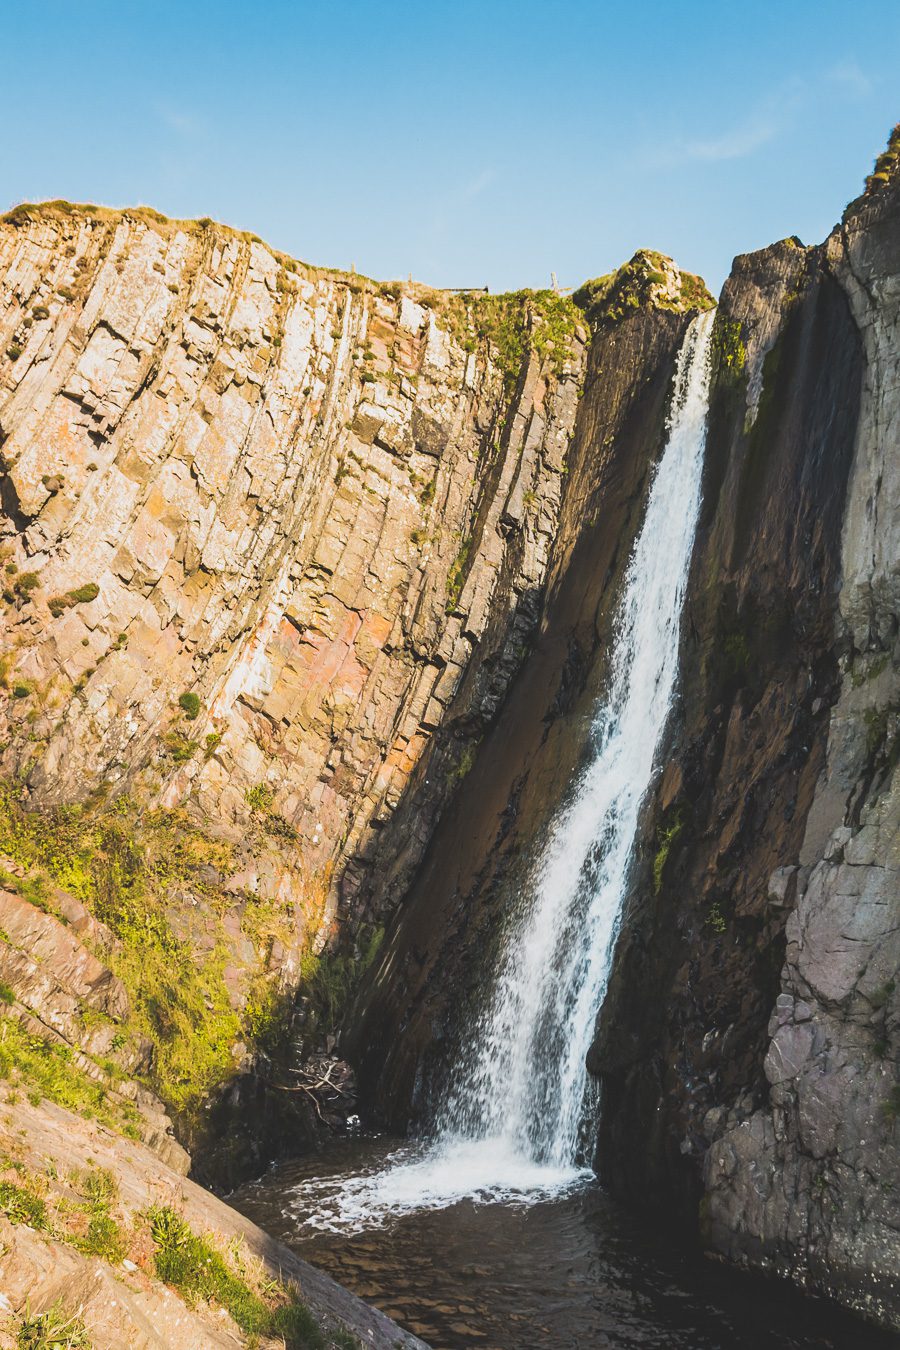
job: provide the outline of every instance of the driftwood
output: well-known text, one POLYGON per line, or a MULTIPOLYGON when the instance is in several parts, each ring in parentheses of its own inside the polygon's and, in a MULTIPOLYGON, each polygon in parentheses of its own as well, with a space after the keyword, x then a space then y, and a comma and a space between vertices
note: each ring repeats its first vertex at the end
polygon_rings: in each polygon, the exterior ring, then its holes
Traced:
POLYGON ((287 1093, 302 1093, 309 1097, 320 1121, 327 1123, 323 1108, 336 1106, 338 1099, 343 1098, 351 1105, 355 1100, 355 1087, 352 1070, 346 1062, 336 1058, 329 1059, 317 1058, 290 1071, 296 1081, 286 1084, 264 1079, 266 1086, 276 1091, 287 1093), (334 1081, 333 1074, 337 1074, 341 1082, 334 1081))

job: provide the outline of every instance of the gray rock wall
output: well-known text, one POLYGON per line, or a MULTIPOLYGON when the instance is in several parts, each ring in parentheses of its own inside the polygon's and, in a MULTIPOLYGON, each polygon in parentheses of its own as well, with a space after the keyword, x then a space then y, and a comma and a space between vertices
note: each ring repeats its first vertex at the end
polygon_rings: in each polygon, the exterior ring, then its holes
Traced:
POLYGON ((841 580, 835 638, 840 657, 840 691, 829 720, 827 755, 809 812, 802 847, 771 879, 774 897, 793 896, 780 989, 772 1013, 764 1065, 769 1099, 758 1111, 714 1141, 706 1160, 708 1241, 739 1261, 772 1265, 900 1329, 900 1086, 897 1079, 900 1054, 900 779, 897 768, 900 739, 900 297, 900 193, 885 191, 862 199, 827 242, 828 265, 846 293, 862 338, 866 369, 841 542, 841 580))

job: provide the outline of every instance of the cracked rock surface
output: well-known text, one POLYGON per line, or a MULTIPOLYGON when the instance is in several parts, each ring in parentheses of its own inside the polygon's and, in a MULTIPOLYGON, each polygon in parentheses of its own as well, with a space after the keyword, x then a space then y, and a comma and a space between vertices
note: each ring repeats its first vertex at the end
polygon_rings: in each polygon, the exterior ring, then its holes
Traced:
POLYGON ((552 354, 501 367, 461 300, 420 287, 391 287, 304 267, 225 227, 168 221, 150 214, 48 208, 0 225, 0 439, 3 473, 2 546, 8 597, 2 615, 5 682, 20 691, 0 708, 2 771, 24 781, 31 806, 82 800, 99 785, 170 809, 183 804, 240 844, 259 801, 285 825, 283 846, 248 861, 238 881, 257 892, 300 902, 296 950, 327 937, 341 897, 343 920, 370 867, 383 831, 465 678, 486 664, 472 716, 490 718, 524 653, 556 526, 584 355, 575 331, 552 354))
POLYGON ((812 801, 797 862, 796 898, 786 925, 785 959, 763 1067, 769 1084, 768 1103, 714 1142, 706 1161, 710 1239, 738 1259, 782 1265, 802 1280, 900 1328, 900 1155, 897 1148, 900 1090, 896 1084, 900 1021, 900 783, 897 770, 900 698, 897 639, 900 614, 900 214, 896 198, 885 194, 864 200, 827 242, 828 262, 847 296, 862 338, 866 369, 841 542, 841 580, 836 627, 842 667, 839 693, 829 719, 826 759, 812 801))

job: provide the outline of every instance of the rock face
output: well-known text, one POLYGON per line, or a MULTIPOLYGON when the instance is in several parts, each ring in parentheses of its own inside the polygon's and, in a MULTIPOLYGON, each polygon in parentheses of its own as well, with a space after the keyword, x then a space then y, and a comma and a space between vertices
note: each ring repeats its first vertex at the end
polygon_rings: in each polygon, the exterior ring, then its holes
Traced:
POLYGON ((605 1085, 599 1156, 608 1185, 646 1203, 673 1194, 687 1213, 698 1213, 706 1245, 738 1261, 775 1269, 898 1326, 897 1129, 898 810, 896 766, 898 675, 898 299, 900 295, 900 193, 891 188, 866 194, 821 249, 802 251, 783 244, 737 263, 723 293, 702 520, 691 579, 682 660, 683 705, 672 728, 669 763, 647 812, 643 851, 591 1062, 605 1085), (656 887, 650 862, 666 844, 656 887))
POLYGON ((676 355, 689 315, 645 304, 600 320, 590 350, 586 382, 569 459, 570 471, 546 593, 533 650, 433 840, 392 933, 348 1023, 347 1041, 359 1063, 364 1083, 382 1115, 396 1125, 428 1113, 430 1081, 442 1068, 483 995, 484 980, 489 979, 499 917, 525 870, 531 853, 586 750, 592 706, 603 679, 617 587, 639 525, 651 468, 662 448, 665 407, 676 355))
MULTIPOLYGON (((814 249, 790 240, 736 261, 719 306, 702 509, 682 629, 681 682, 660 776, 646 806, 622 932, 589 1066, 603 1084, 597 1163, 608 1186, 633 1202, 676 1208, 714 1254, 777 1271, 890 1325, 898 1326, 897 967, 898 506, 898 295, 900 291, 899 136, 887 158, 828 242, 814 249)), ((613 357, 599 315, 588 370, 623 360, 641 393, 633 441, 621 437, 622 392, 612 375, 601 394, 588 378, 576 428, 570 492, 563 501, 556 569, 533 652, 466 782, 466 793, 443 818, 348 1033, 374 1101, 395 1125, 429 1112, 429 1083, 440 1075, 489 970, 504 901, 526 872, 530 849, 564 790, 584 748, 586 720, 603 680, 609 616, 634 529, 647 469, 659 449, 660 403, 654 414, 649 368, 634 348, 613 357), (604 482, 595 534, 582 518, 573 534, 577 484, 604 482), (605 526, 615 535, 618 554, 597 546, 605 526)), ((660 377, 665 385, 679 333, 672 329, 660 377)))
MULTIPOLYGON (((354 960, 388 931, 345 1022, 343 1041, 370 1109, 397 1128, 423 1118, 490 975, 502 914, 587 748, 591 712, 604 685, 616 600, 661 444, 675 357, 691 313, 710 304, 702 284, 650 252, 563 302, 558 296, 462 297, 309 269, 223 227, 57 205, 17 210, 0 227, 0 492, 5 588, 1 768, 32 809, 103 801, 158 818, 176 810, 228 842, 228 867, 206 841, 184 884, 168 886, 164 917, 184 949, 222 964, 229 1005, 250 1039, 260 978, 292 1000, 303 958, 328 943, 354 960), (285 906, 287 928, 248 922, 249 908, 269 898, 285 906), (214 907, 222 934, 203 931, 214 907)), ((624 923, 589 1065, 603 1084, 598 1163, 609 1186, 634 1201, 675 1206, 719 1256, 776 1270, 899 1327, 897 1206, 898 834, 900 547, 900 136, 896 134, 864 193, 821 248, 788 240, 736 261, 717 312, 703 501, 682 627, 681 682, 658 779, 645 806, 624 923)), ((101 932, 58 933, 19 911, 12 896, 5 969, 15 1002, 63 1038, 82 1034, 86 1005, 114 1021, 125 991, 103 962, 101 932), (53 945, 54 979, 42 974, 27 948, 53 945)), ((226 1138, 242 1095, 233 1084, 209 1118, 226 1138)), ((229 1064, 250 1061, 257 1049, 237 1038, 229 1064)))
MULTIPOLYGON (((557 526, 588 331, 574 305, 552 295, 468 298, 313 270, 212 222, 178 224, 146 211, 119 213, 57 205, 16 210, 0 226, 0 529, 4 582, 0 770, 38 810, 111 802, 133 814, 169 812, 228 842, 227 854, 207 848, 190 878, 164 885, 162 922, 178 947, 219 971, 220 994, 243 1020, 222 1073, 252 1068, 261 982, 290 996, 308 953, 337 938, 360 952, 373 944, 398 895, 370 880, 385 849, 395 876, 413 868, 444 805, 527 650, 557 526), (387 829, 416 769, 420 785, 413 829, 387 829), (447 710, 465 683, 467 716, 448 727, 447 710)), ((270 1118, 255 1081, 228 1091, 221 1134, 235 1109, 270 1118)), ((250 1131, 251 1166, 270 1157, 280 1113, 271 1127, 250 1131)))
POLYGON ((716 1138, 706 1162, 710 1240, 733 1257, 788 1264, 801 1279, 900 1327, 900 1226, 898 1222, 900 1089, 897 1084, 900 950, 900 780, 898 776, 900 561, 900 192, 870 194, 852 208, 826 245, 827 264, 848 298, 862 340, 866 370, 841 542, 841 581, 836 622, 841 685, 829 719, 826 757, 813 796, 799 853, 783 858, 797 892, 786 928, 786 958, 768 1031, 771 1037, 764 1063, 770 1099, 744 1126, 716 1138))
MULTIPOLYGON (((158 1097, 132 1076, 147 1068, 149 1044, 130 1042, 120 1033, 129 1011, 129 998, 123 984, 95 953, 115 946, 113 935, 73 897, 57 889, 47 897, 37 882, 16 874, 15 864, 2 868, 4 880, 0 893, 0 979, 3 989, 3 1015, 18 1027, 17 1049, 4 1065, 4 1078, 21 1069, 22 1052, 39 1048, 48 1065, 73 1063, 77 1073, 93 1084, 106 1115, 153 1150, 169 1168, 181 1173, 188 1172, 190 1157, 174 1137, 172 1123, 158 1097), (17 891, 38 894, 38 905, 17 891)), ((0 1045, 9 1050, 8 1025, 0 1026, 0 1045)))
POLYGON ((644 1194, 685 1183, 688 1203, 696 1203, 693 1153, 706 1147, 700 1121, 725 1098, 761 1093, 765 1030, 784 953, 783 930, 789 903, 769 902, 769 877, 798 847, 823 758, 827 710, 835 693, 834 618, 842 514, 861 374, 859 345, 848 307, 816 255, 786 243, 738 262, 724 290, 714 332, 715 356, 701 512, 682 625, 681 697, 670 724, 669 760, 645 815, 644 839, 592 1063, 605 1085, 600 1158, 622 1157, 615 1185, 644 1194), (647 987, 669 990, 669 997, 645 998, 647 987))
MULTIPOLYGON (((462 301, 414 287, 406 291, 305 269, 253 240, 209 224, 181 226, 154 216, 48 208, 14 213, 0 229, 0 429, 8 600, 4 616, 7 678, 21 694, 4 705, 4 769, 24 776, 33 803, 80 800, 99 783, 171 806, 188 799, 239 840, 256 805, 278 814, 303 843, 250 878, 249 885, 309 897, 311 932, 324 932, 337 904, 336 868, 341 867, 345 903, 496 612, 509 645, 489 697, 498 700, 530 622, 520 603, 540 585, 555 524, 583 357, 571 322, 544 358, 522 347, 503 367, 462 301)), ((509 324, 541 324, 523 309, 509 324)))
MULTIPOLYGON (((296 1287, 320 1334, 313 1340, 292 1338, 291 1344, 320 1344, 332 1350, 349 1343, 379 1350, 418 1350, 424 1343, 310 1266, 228 1206, 169 1167, 147 1149, 48 1103, 16 1105, 14 1129, 6 1101, 0 1127, 4 1174, 0 1203, 2 1305, 0 1309, 0 1345, 6 1350, 27 1342, 16 1337, 18 1318, 29 1318, 55 1308, 83 1325, 95 1350, 204 1350, 261 1344, 261 1336, 242 1330, 221 1306, 213 1307, 202 1297, 185 1298, 159 1280, 146 1216, 152 1206, 164 1207, 233 1261, 231 1268, 265 1291, 277 1282, 296 1287), (92 1251, 78 1230, 79 1201, 83 1220, 100 1217, 115 1234, 118 1250, 92 1251)), ((280 1335, 265 1344, 286 1344, 280 1335)))

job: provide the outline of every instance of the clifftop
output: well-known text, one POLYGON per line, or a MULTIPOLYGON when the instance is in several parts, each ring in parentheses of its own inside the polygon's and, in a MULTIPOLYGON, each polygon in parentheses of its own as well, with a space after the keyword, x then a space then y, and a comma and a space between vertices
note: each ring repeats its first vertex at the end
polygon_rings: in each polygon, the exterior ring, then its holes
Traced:
POLYGON ((144 224, 167 239, 179 233, 198 237, 208 233, 221 238, 261 246, 295 276, 347 285, 353 292, 379 294, 397 300, 402 294, 438 313, 463 340, 484 336, 498 340, 497 346, 511 355, 508 336, 501 331, 510 322, 513 309, 528 310, 530 317, 527 327, 542 335, 535 340, 538 349, 553 341, 561 349, 579 323, 579 310, 594 318, 617 319, 642 304, 679 313, 712 308, 716 302, 701 277, 681 270, 670 257, 654 250, 642 249, 614 272, 587 281, 570 296, 545 289, 526 288, 491 295, 485 290, 433 287, 411 279, 379 281, 357 272, 312 265, 267 244, 260 236, 206 218, 175 220, 148 206, 112 208, 57 199, 38 203, 20 203, 0 217, 0 224, 19 229, 44 221, 71 222, 80 220, 108 226, 131 222, 144 224))
POLYGON ((884 185, 897 181, 900 176, 900 122, 891 131, 886 149, 877 159, 873 172, 866 178, 866 189, 871 192, 880 190, 884 185))
POLYGON ((605 321, 615 323, 642 306, 681 314, 693 311, 704 311, 714 307, 715 301, 701 277, 680 270, 670 257, 655 251, 643 249, 637 251, 629 261, 614 272, 585 282, 573 295, 573 300, 594 324, 605 321))
POLYGON ((844 223, 857 214, 864 205, 881 195, 886 189, 900 185, 900 122, 890 132, 886 148, 877 158, 872 172, 866 178, 864 192, 848 205, 843 216, 844 223))

